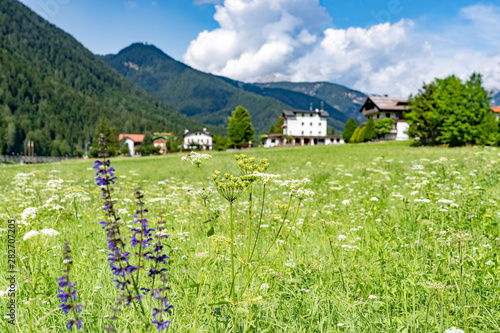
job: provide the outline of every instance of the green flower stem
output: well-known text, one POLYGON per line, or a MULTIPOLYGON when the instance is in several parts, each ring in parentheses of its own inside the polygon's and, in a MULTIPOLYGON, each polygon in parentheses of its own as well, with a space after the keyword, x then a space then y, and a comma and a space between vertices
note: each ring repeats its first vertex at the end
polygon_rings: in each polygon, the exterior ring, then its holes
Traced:
MULTIPOLYGON (((283 243, 279 248, 278 251, 269 265, 270 266, 272 265, 279 255, 281 251, 286 244, 291 231, 289 231, 286 235, 286 236, 283 243)), ((292 225, 294 225, 297 217, 302 200, 300 200, 296 210, 294 218, 292 222, 292 225)), ((264 275, 259 284, 260 286, 267 276, 269 272, 269 270, 267 270, 264 275)))
POLYGON ((252 220, 251 216, 252 210, 252 184, 250 184, 249 187, 249 199, 248 220, 248 241, 247 252, 246 265, 246 269, 247 283, 249 282, 250 276, 250 256, 251 242, 252 220))
POLYGON ((265 196, 266 184, 264 184, 263 189, 262 202, 259 220, 257 228, 257 232, 253 247, 249 260, 249 262, 250 262, 253 256, 254 252, 256 248, 257 243, 260 233, 261 224, 263 215, 263 211, 265 202, 264 200, 265 196))
MULTIPOLYGON (((211 199, 208 191, 205 185, 201 172, 200 166, 198 164, 197 168, 198 168, 200 178, 202 182, 203 189, 204 189, 207 196, 208 200, 210 203, 214 212, 216 211, 215 207, 211 199)), ((228 230, 227 226, 223 223, 222 224, 226 230, 227 233, 228 231, 228 230)))
POLYGON ((234 202, 230 201, 230 228, 231 246, 230 250, 231 254, 231 274, 232 280, 231 289, 231 293, 233 304, 233 324, 234 330, 236 333, 236 304, 235 283, 234 261, 234 229, 233 218, 232 213, 233 203, 234 202))
POLYGON ((271 243, 267 250, 265 252, 263 256, 256 266, 252 273, 250 277, 250 281, 248 282, 247 283, 243 289, 244 290, 249 287, 250 283, 252 280, 258 269, 269 252, 276 242, 278 238, 285 223, 286 219, 290 206, 292 197, 290 196, 286 211, 284 215, 283 220, 279 229, 274 239, 271 243))

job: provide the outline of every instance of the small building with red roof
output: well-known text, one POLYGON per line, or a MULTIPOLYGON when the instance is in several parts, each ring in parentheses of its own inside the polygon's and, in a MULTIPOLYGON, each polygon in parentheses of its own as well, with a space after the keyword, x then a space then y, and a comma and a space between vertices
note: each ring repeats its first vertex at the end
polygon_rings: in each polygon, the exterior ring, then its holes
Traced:
POLYGON ((124 143, 128 146, 129 150, 129 155, 134 157, 136 148, 143 142, 144 138, 144 134, 119 134, 118 142, 119 141, 120 142, 124 139, 124 143))

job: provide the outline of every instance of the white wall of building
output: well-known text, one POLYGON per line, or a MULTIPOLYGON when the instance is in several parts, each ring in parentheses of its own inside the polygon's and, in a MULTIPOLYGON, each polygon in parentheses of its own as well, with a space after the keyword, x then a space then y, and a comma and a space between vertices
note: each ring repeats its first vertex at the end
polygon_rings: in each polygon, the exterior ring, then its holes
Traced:
POLYGON ((264 148, 270 148, 275 147, 283 143, 283 140, 278 138, 273 138, 267 137, 265 141, 264 142, 264 148))
POLYGON ((396 125, 397 132, 396 137, 395 139, 399 141, 409 140, 409 136, 407 132, 409 128, 409 124, 406 122, 397 122, 396 125))
POLYGON ((189 149, 190 145, 193 143, 200 145, 204 150, 206 146, 209 146, 209 150, 213 150, 213 145, 212 136, 206 133, 201 131, 197 131, 197 132, 190 133, 184 136, 184 141, 183 143, 184 149, 189 149))
POLYGON ((134 156, 135 155, 135 151, 134 142, 133 140, 129 138, 125 138, 125 143, 128 147, 130 156, 134 156))
POLYGON ((327 123, 326 118, 320 116, 320 112, 310 113, 300 113, 296 112, 294 117, 289 117, 285 119, 284 124, 286 126, 284 129, 283 134, 290 136, 327 136, 327 123))

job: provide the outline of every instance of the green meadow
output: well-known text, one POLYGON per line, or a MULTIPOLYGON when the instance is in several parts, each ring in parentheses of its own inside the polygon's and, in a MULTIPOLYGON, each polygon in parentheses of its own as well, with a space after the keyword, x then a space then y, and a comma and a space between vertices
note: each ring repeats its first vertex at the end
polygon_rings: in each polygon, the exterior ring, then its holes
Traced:
MULTIPOLYGON (((444 332, 454 327, 465 332, 500 332, 500 149, 485 147, 443 148, 415 148, 406 143, 390 142, 352 145, 257 149, 234 152, 210 152, 213 158, 200 165, 201 176, 210 193, 211 203, 195 193, 203 187, 197 167, 181 160, 182 154, 154 157, 110 159, 117 178, 113 194, 124 234, 132 227, 136 208, 134 189, 141 186, 148 218, 152 228, 162 212, 169 237, 166 241, 169 304, 173 305, 169 330, 174 332, 444 332), (212 180, 214 170, 239 176, 240 171, 233 155, 241 154, 269 161, 268 173, 282 176, 264 186, 258 180, 253 183, 251 204, 248 189, 234 204, 230 220, 228 202, 218 195, 212 180), (289 179, 310 179, 304 187, 314 192, 314 196, 298 200, 282 183, 289 179), (210 219, 215 210, 221 215, 214 221, 210 219), (234 228, 233 241, 230 235, 231 221, 234 228), (231 241, 235 249, 231 261, 231 241)), ((65 332, 68 318, 59 307, 57 279, 63 273, 63 242, 68 241, 72 250, 71 281, 77 283, 78 301, 82 306, 83 332, 103 332, 118 294, 107 260, 106 234, 99 224, 104 216, 101 191, 94 182, 93 160, 76 160, 54 164, 0 166, 1 234, 2 251, 7 254, 8 218, 16 219, 16 318, 13 326, 5 316, 8 297, 8 255, 0 256, 0 332, 65 332), (57 235, 39 232, 54 229, 57 235)), ((130 305, 120 312, 115 325, 117 332, 142 332, 143 320, 130 305)), ((143 304, 149 314, 154 305, 144 299, 143 304)))

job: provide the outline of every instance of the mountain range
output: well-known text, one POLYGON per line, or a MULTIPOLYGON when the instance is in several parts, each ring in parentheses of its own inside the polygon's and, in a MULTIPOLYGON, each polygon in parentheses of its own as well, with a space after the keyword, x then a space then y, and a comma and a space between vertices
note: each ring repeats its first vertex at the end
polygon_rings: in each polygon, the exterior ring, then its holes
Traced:
POLYGON ((201 122, 215 126, 227 127, 227 119, 236 106, 241 105, 248 109, 253 124, 257 133, 261 134, 267 132, 271 123, 275 123, 284 109, 299 109, 320 108, 322 104, 324 108, 330 115, 327 123, 338 132, 343 130, 344 125, 348 118, 352 116, 358 117, 359 106, 363 103, 366 96, 362 93, 342 86, 324 82, 318 83, 291 83, 253 84, 241 82, 227 78, 201 72, 175 60, 154 46, 141 43, 135 43, 122 50, 116 55, 108 55, 101 57, 104 61, 132 82, 141 87, 149 93, 175 107, 183 114, 201 122))

